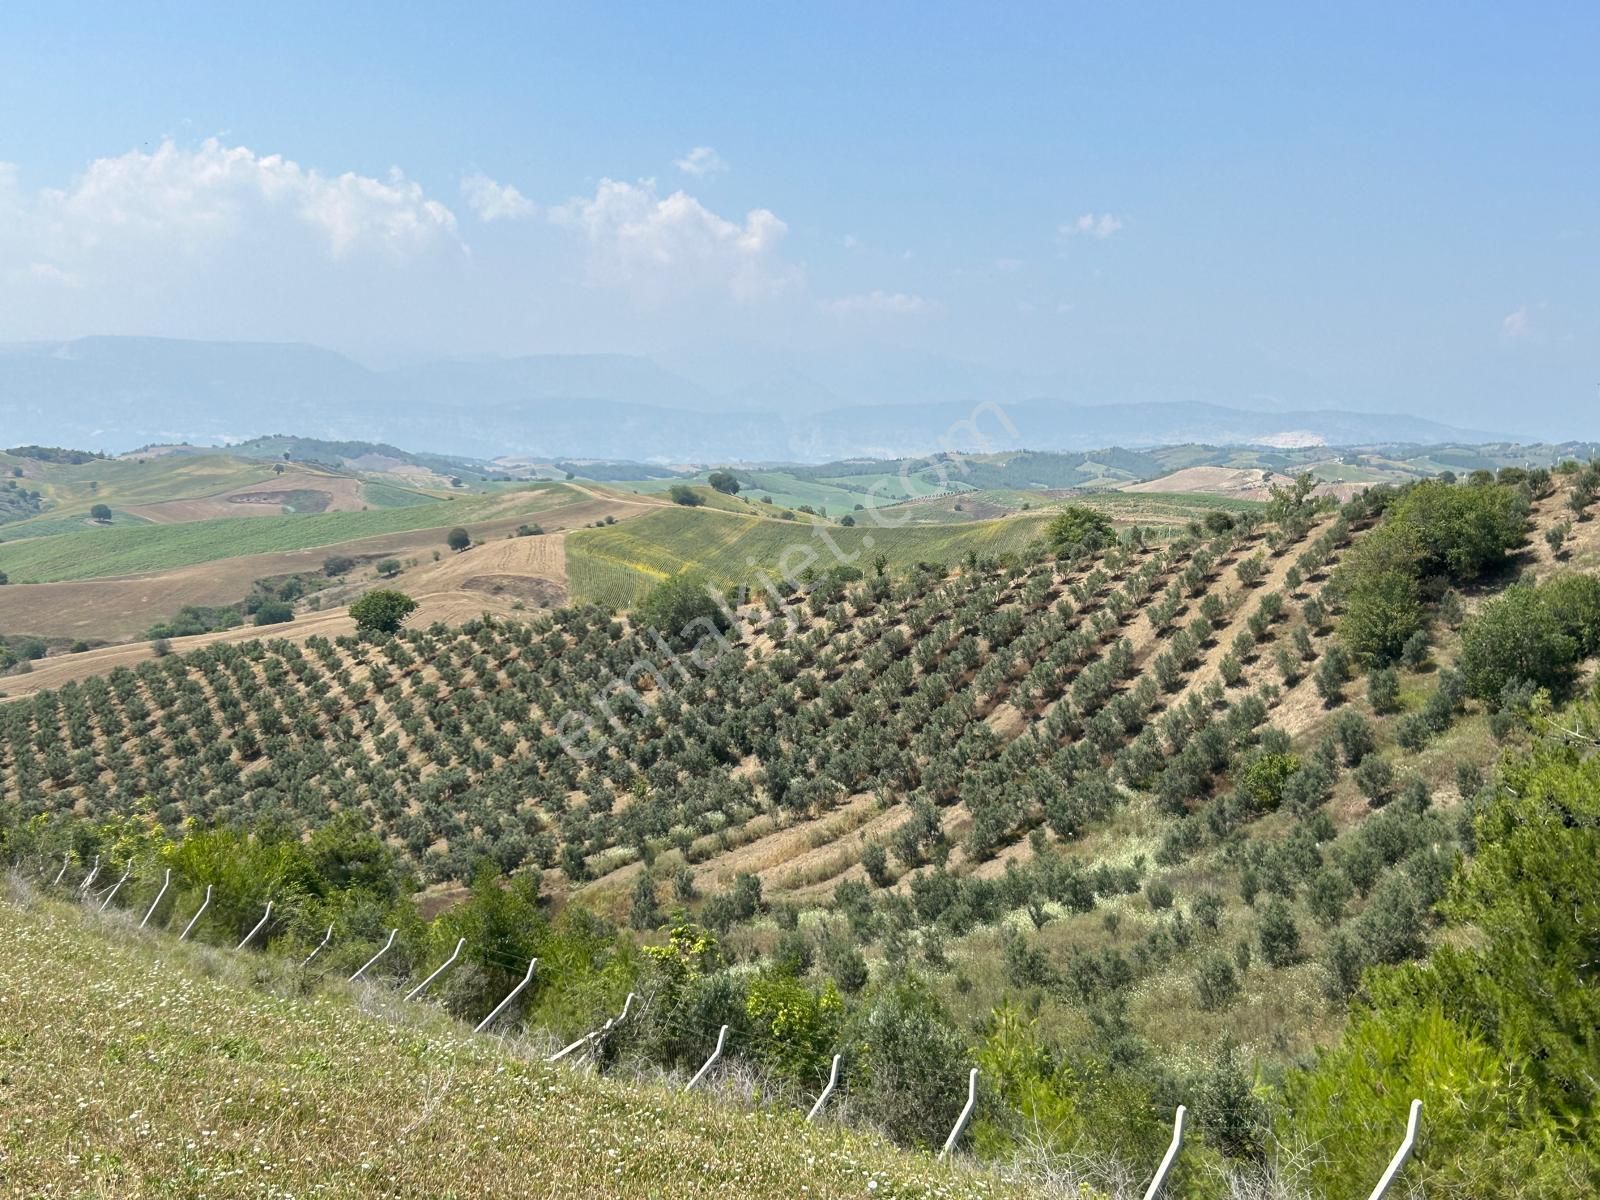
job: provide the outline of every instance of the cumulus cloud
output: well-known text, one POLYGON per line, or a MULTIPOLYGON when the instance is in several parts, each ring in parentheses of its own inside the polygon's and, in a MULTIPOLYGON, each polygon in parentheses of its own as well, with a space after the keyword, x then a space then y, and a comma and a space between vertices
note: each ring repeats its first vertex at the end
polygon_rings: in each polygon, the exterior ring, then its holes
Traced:
POLYGON ((603 179, 592 197, 577 198, 549 212, 552 222, 581 234, 587 242, 590 277, 597 285, 624 288, 644 303, 660 303, 687 291, 724 291, 743 303, 780 293, 798 280, 798 270, 779 254, 788 226, 767 208, 747 212, 742 224, 717 214, 681 190, 662 198, 653 179, 632 183, 603 179))
POLYGON ((868 314, 901 316, 927 313, 936 307, 933 303, 920 295, 879 290, 836 298, 825 302, 824 307, 832 313, 843 316, 868 314))
POLYGON ((1090 212, 1081 215, 1072 221, 1064 223, 1059 227, 1058 232, 1061 237, 1087 236, 1100 240, 1108 239, 1123 228, 1123 220, 1109 213, 1097 214, 1090 212))
POLYGON ((675 165, 681 172, 695 177, 699 177, 728 170, 728 165, 713 148, 706 146, 696 146, 683 157, 675 160, 675 165))
POLYGON ((210 138, 195 149, 182 149, 169 139, 150 152, 139 151, 98 159, 68 188, 41 191, 33 207, 35 219, 56 250, 93 256, 97 250, 120 241, 171 239, 202 246, 242 235, 260 217, 282 218, 313 233, 335 260, 366 251, 402 256, 457 238, 455 216, 395 168, 383 180, 350 172, 330 177, 279 155, 259 155, 244 146, 228 147, 210 138))
POLYGON ((536 215, 538 207, 512 185, 499 183, 481 172, 462 179, 461 191, 468 206, 481 221, 490 222, 521 219, 536 215))
POLYGON ((410 304, 418 320, 438 289, 402 300, 397 277, 461 270, 466 257, 454 213, 397 168, 377 177, 351 172, 327 173, 285 157, 211 139, 188 147, 172 141, 94 160, 64 187, 23 188, 14 169, 0 170, 0 323, 16 336, 55 336, 91 332, 163 332, 188 336, 317 337, 348 314, 367 314, 379 328, 400 304, 410 304))

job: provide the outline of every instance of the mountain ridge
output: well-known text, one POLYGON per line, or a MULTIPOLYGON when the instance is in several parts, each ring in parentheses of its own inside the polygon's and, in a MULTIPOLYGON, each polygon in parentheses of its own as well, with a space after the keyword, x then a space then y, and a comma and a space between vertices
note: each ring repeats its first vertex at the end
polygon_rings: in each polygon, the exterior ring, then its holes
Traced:
MULTIPOLYGON (((1267 412, 1198 400, 1087 403, 1044 394, 1016 394, 1016 380, 997 372, 992 394, 968 367, 970 399, 882 399, 898 394, 883 378, 863 385, 879 390, 847 393, 808 376, 790 375, 821 408, 773 406, 760 380, 719 393, 648 358, 629 355, 536 355, 494 359, 444 358, 387 370, 373 370, 338 352, 303 343, 208 342, 177 339, 94 336, 67 341, 21 343, 0 347, 0 415, 12 438, 122 448, 167 441, 225 444, 292 427, 310 437, 423 445, 440 452, 493 458, 507 453, 637 459, 641 461, 770 460, 817 462, 843 458, 1007 449, 1080 450, 1111 444, 1139 447, 1198 441, 1250 445, 1298 440, 1331 444, 1517 440, 1504 432, 1463 429, 1420 417, 1324 408, 1267 412)), ((770 385, 779 396, 794 389, 770 385)))

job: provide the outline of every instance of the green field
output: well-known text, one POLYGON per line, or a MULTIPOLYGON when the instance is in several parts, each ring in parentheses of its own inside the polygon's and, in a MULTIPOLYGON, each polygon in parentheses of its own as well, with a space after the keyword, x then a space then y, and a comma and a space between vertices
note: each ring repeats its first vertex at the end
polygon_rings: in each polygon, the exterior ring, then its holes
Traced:
POLYGON ((24 485, 41 491, 50 500, 61 507, 74 507, 85 511, 94 503, 103 502, 114 506, 198 498, 275 479, 272 463, 244 460, 221 454, 192 457, 158 456, 142 459, 107 459, 79 465, 47 463, 0 454, 0 468, 9 473, 14 465, 24 468, 24 485))
POLYGON ((988 555, 1018 551, 1037 539, 1047 518, 1026 516, 996 521, 902 529, 876 528, 868 521, 854 528, 815 525, 728 514, 713 510, 663 509, 613 527, 577 531, 567 538, 567 566, 574 597, 618 608, 632 604, 659 580, 688 568, 700 569, 721 586, 754 581, 762 572, 776 580, 813 562, 820 571, 843 561, 869 570, 872 557, 882 552, 894 567, 904 567, 921 560, 950 563, 973 551, 988 555), (838 549, 839 559, 824 541, 824 533, 838 549))
POLYGON ((440 498, 430 494, 385 483, 369 481, 362 484, 361 494, 363 501, 375 508, 401 508, 438 503, 440 498))
POLYGON ((237 519, 225 518, 169 525, 117 526, 9 542, 0 547, 0 566, 15 583, 64 581, 159 571, 238 556, 330 546, 372 536, 405 532, 541 511, 571 495, 562 484, 542 484, 512 494, 359 512, 237 519))

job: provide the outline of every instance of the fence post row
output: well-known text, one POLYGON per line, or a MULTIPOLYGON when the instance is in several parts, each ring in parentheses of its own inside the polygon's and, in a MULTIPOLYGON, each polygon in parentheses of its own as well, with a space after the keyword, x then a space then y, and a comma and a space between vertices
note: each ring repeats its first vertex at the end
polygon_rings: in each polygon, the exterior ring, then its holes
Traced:
POLYGON ((499 1015, 520 993, 532 979, 538 959, 533 957, 530 962, 526 973, 522 981, 515 986, 512 990, 474 1029, 474 1033, 480 1033, 490 1025, 499 1015))
POLYGON ((968 1098, 964 1107, 938 1156, 941 1160, 947 1157, 959 1140, 969 1121, 975 1106, 979 1073, 978 1068, 971 1068, 969 1078, 968 1098))
POLYGON ((313 959, 328 945, 332 935, 334 925, 330 924, 323 939, 313 951, 305 958, 301 964, 302 968, 308 966, 313 959))
POLYGON ((807 1123, 813 1123, 823 1110, 827 1101, 835 1089, 839 1075, 841 1056, 837 1054, 833 1056, 828 1082, 809 1112, 806 1119, 807 1123))
POLYGON ((720 1029, 715 1047, 711 1055, 700 1069, 684 1088, 686 1093, 696 1086, 719 1059, 722 1054, 728 1029, 728 1025, 723 1025, 720 1029))
MULTIPOLYGON (((1412 1099, 1404 1138, 1368 1199, 1383 1200, 1415 1148, 1423 1101, 1412 1099)), ((1171 1141, 1144 1195, 1144 1200, 1157 1200, 1181 1150, 1187 1115, 1186 1105, 1177 1106, 1171 1141)), ((598 1042, 626 1020, 637 995, 629 991, 620 1014, 549 1057, 546 1062, 555 1063, 582 1046, 598 1042)), ((976 1103, 979 1069, 970 1069, 967 1100, 937 1157, 942 1161, 956 1147, 970 1120, 976 1103)), ((539 959, 533 957, 523 978, 473 1030, 481 1034, 531 982, 539 959)), ((838 1082, 842 1056, 833 1056, 828 1082, 807 1114, 806 1121, 812 1124, 823 1111, 838 1082)), ((721 1058, 730 1026, 722 1025, 710 1057, 683 1088, 686 1093, 694 1089, 721 1058)), ((405 996, 406 1001, 417 998, 459 958, 467 939, 460 938, 450 956, 405 996)), ((208 884, 201 904, 178 937, 179 943, 186 940, 211 903, 214 887, 208 884)), ((172 870, 166 868, 162 885, 137 928, 145 929, 170 887, 172 870)), ((399 930, 394 928, 379 951, 347 980, 354 983, 392 948, 399 930)), ((269 921, 273 905, 269 900, 262 917, 234 949, 243 950, 269 921)), ((132 863, 107 893, 98 910, 103 912, 132 873, 132 863)), ((330 943, 334 927, 330 923, 322 940, 300 964, 306 967, 330 943)), ((76 890, 86 894, 100 871, 101 859, 97 855, 89 872, 76 890)), ((70 853, 65 856, 51 886, 59 884, 70 864, 70 853)))
POLYGON ((1175 1162, 1182 1145, 1187 1109, 1181 1103, 1176 1110, 1172 1137, 1168 1148, 1151 1182, 1144 1195, 1144 1200, 1156 1200, 1175 1162))
POLYGON ((392 946, 399 930, 395 928, 390 931, 387 942, 377 953, 350 976, 347 982, 353 982, 360 978, 369 968, 385 955, 392 946))
POLYGON ((162 886, 146 913, 139 926, 140 929, 144 929, 170 886, 171 874, 171 868, 167 868, 162 886))
POLYGON ((269 901, 262 917, 259 921, 243 939, 236 946, 236 951, 242 950, 267 923, 270 918, 273 904, 269 901))
POLYGON ((104 912, 107 908, 116 894, 131 875, 132 867, 131 861, 124 873, 106 895, 101 904, 99 911, 104 912))
POLYGON ((432 982, 455 962, 465 944, 465 938, 460 938, 452 954, 437 968, 407 994, 404 999, 408 1002, 420 995, 432 982))
POLYGON ((210 903, 212 896, 212 885, 208 884, 203 902, 179 937, 180 942, 186 940, 192 930, 210 903))
POLYGON ((1410 1106, 1406 1132, 1403 1140, 1378 1183, 1370 1195, 1369 1200, 1382 1200, 1412 1152, 1417 1135, 1422 1103, 1420 1099, 1413 1099, 1410 1106))

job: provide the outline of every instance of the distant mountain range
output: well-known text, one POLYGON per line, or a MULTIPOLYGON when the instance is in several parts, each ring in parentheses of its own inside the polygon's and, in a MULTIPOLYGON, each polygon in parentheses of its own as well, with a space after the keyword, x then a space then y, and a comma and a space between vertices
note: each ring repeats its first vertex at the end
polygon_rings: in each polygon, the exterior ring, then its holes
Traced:
POLYGON ((953 364, 941 375, 936 361, 846 370, 825 362, 811 375, 792 363, 736 385, 708 388, 647 358, 613 355, 446 359, 386 370, 372 370, 336 352, 301 344, 227 343, 145 338, 91 337, 65 342, 0 346, 0 439, 121 451, 156 442, 227 443, 290 428, 307 437, 390 442, 452 455, 578 457, 667 462, 752 461, 819 462, 859 456, 895 457, 949 450, 1081 450, 1112 445, 1143 447, 1190 442, 1263 445, 1476 442, 1514 440, 1510 433, 1463 429, 1402 414, 1326 410, 1265 412, 1192 401, 1086 404, 1033 393, 1022 375, 953 364))

